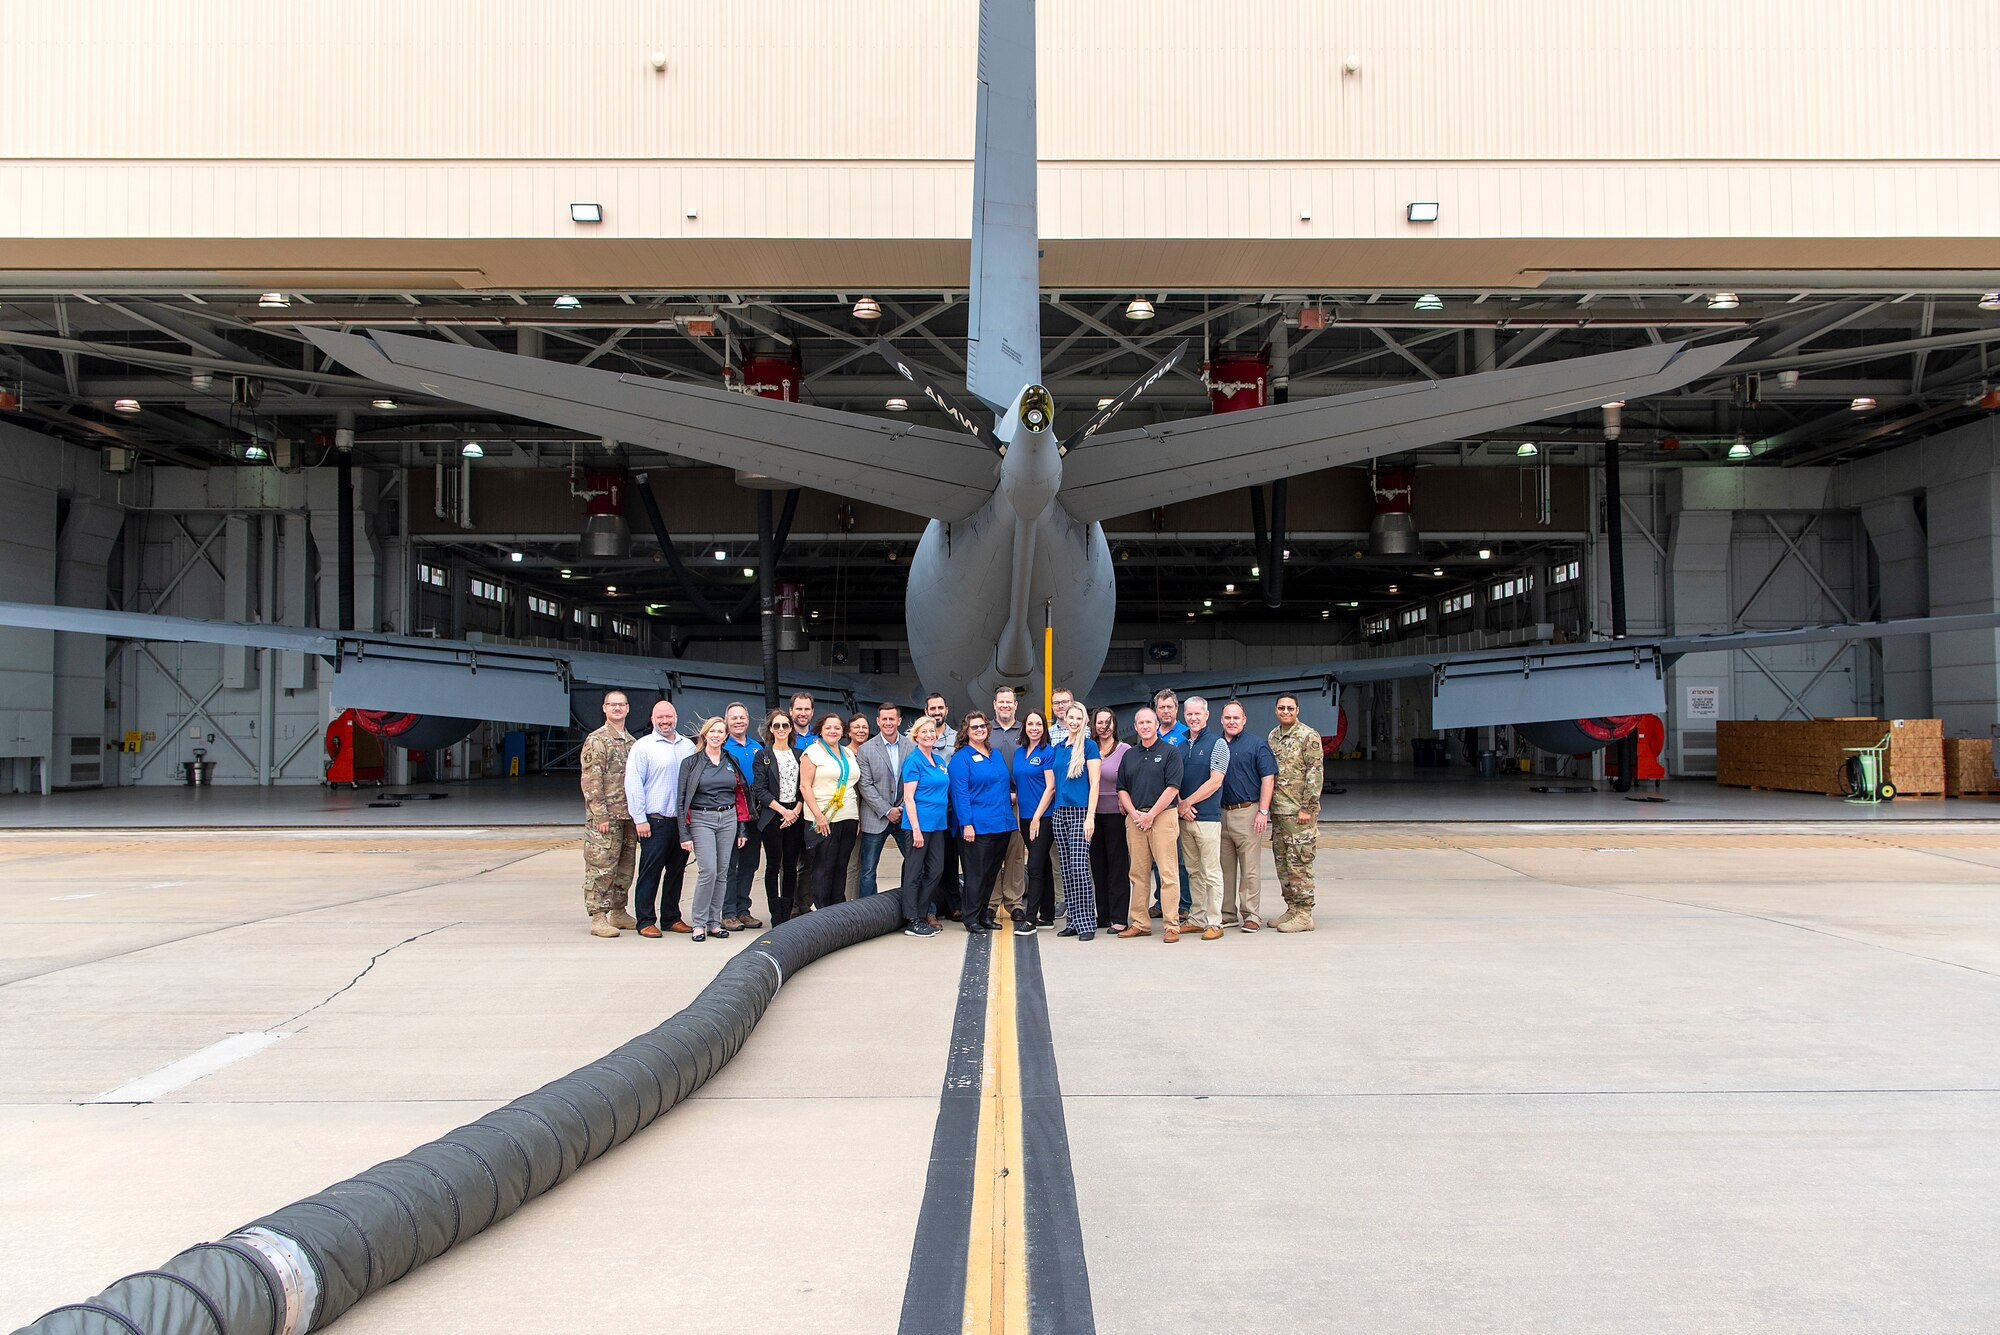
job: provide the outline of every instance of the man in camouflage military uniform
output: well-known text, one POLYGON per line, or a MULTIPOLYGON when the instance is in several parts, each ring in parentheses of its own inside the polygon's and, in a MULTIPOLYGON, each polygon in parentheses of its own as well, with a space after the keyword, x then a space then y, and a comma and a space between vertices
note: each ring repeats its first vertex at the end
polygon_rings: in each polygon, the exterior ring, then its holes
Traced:
POLYGON ((1314 872, 1323 771, 1322 739, 1316 731, 1300 721, 1297 697, 1286 693, 1276 699, 1277 726, 1268 733, 1268 743, 1278 765, 1271 805, 1271 844, 1286 911, 1272 928, 1280 933, 1314 930, 1314 872))
POLYGON ((627 804, 624 781, 627 760, 635 740, 624 727, 630 704, 623 692, 613 690, 605 693, 603 708, 606 723, 587 737, 581 753, 581 787, 586 806, 584 841, 584 898, 593 936, 610 938, 638 925, 626 910, 634 877, 638 839, 627 804))

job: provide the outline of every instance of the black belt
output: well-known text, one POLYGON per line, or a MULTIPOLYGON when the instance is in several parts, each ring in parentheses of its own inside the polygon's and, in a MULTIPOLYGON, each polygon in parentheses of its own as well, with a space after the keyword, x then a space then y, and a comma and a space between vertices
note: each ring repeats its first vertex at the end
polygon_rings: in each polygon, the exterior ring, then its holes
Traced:
POLYGON ((690 809, 695 812, 715 813, 726 812, 734 812, 735 808, 733 803, 729 805, 715 806, 692 805, 690 809))

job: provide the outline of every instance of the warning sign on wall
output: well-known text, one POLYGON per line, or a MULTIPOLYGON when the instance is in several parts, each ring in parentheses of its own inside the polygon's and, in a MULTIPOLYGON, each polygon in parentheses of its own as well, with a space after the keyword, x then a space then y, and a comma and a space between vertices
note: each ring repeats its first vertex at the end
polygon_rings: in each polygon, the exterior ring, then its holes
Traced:
POLYGON ((1712 723, 1719 719, 1720 688, 1713 686, 1687 686, 1685 691, 1684 718, 1690 721, 1712 723))

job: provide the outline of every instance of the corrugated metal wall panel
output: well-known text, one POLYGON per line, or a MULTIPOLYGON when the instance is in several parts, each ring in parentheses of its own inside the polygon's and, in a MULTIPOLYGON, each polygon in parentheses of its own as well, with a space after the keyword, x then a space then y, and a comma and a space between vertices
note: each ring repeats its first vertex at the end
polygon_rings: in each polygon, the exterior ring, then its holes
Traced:
MULTIPOLYGON (((684 0, 602 0, 558 7, 539 0, 217 0, 72 0, 9 9, 10 76, 0 83, 0 158, 964 160, 972 140, 972 0, 741 0, 728 6, 684 0), (647 62, 656 48, 669 56, 664 75, 647 62)), ((1985 159, 1995 155, 1996 133, 1977 105, 1977 68, 2000 41, 2000 6, 1981 0, 1683 0, 1672 4, 1576 0, 1042 0, 1040 100, 1044 159, 1077 162, 1985 159)))

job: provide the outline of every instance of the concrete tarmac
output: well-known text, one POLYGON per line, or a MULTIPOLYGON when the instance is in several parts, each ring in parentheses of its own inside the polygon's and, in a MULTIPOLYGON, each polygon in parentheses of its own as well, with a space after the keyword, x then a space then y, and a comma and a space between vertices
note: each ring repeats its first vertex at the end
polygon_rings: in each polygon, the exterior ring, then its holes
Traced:
MULTIPOLYGON (((1106 1334, 1234 1328, 1318 1331, 1989 1331, 2000 1327, 2000 892, 2000 823, 1902 821, 1893 825, 1496 823, 1323 826, 1317 932, 1202 941, 1040 939, 1097 1323, 1106 1334)), ((0 833, 0 1292, 0 1328, 8 1328, 442 1132, 599 1055, 686 1002, 740 943, 586 936, 574 832, 553 828, 0 833), (247 1032, 287 1036, 135 1104, 90 1102, 247 1032)), ((688 1104, 514 1217, 353 1310, 342 1331, 478 1329, 894 1330, 924 1185, 965 935, 880 939, 839 953, 791 979, 742 1054, 688 1104)))

